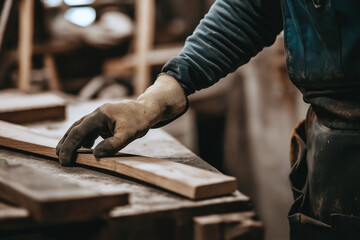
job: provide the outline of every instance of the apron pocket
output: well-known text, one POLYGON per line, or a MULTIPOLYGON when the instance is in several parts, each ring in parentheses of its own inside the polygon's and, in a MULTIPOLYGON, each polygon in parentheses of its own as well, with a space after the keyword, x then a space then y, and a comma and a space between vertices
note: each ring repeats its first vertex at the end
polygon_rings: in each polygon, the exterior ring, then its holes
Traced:
POLYGON ((341 214, 331 214, 330 219, 331 217, 331 223, 333 227, 333 239, 350 240, 356 240, 360 239, 360 217, 358 216, 353 216, 341 214))

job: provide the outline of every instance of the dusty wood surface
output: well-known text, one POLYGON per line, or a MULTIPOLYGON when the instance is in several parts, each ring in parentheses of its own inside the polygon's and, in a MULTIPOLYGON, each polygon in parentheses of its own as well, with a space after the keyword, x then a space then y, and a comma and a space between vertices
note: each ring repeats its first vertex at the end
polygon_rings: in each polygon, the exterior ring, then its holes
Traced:
POLYGON ((114 207, 124 205, 128 203, 128 194, 124 192, 107 192, 101 191, 87 187, 82 187, 75 183, 64 180, 60 177, 52 176, 45 172, 41 172, 36 168, 32 168, 8 159, 0 158, 0 197, 11 202, 28 209, 37 221, 71 221, 91 218, 96 217, 105 212, 110 210, 114 207))
MULTIPOLYGON (((107 217, 99 222, 94 226, 92 221, 80 222, 72 222, 67 225, 51 225, 51 229, 48 223, 37 223, 33 221, 26 215, 15 215, 13 211, 7 213, 3 210, 3 217, 0 221, 0 238, 9 234, 34 234, 33 240, 41 237, 45 239, 57 236, 70 237, 74 234, 84 238, 90 234, 95 239, 192 239, 193 222, 191 218, 195 216, 219 213, 250 210, 252 208, 249 199, 245 196, 238 192, 225 196, 203 200, 193 201, 157 188, 125 178, 119 175, 96 171, 91 168, 74 167, 64 168, 60 167, 57 161, 0 148, 0 158, 35 168, 54 176, 58 176, 65 180, 76 183, 84 187, 89 187, 104 191, 126 191, 130 193, 130 205, 114 208, 107 217)), ((169 157, 173 160, 195 164, 202 167, 209 167, 194 155, 190 155, 185 152, 184 158, 175 157, 174 151, 169 157)), ((167 136, 166 144, 174 145, 173 140, 167 136)), ((162 139, 168 135, 154 134, 158 135, 150 138, 155 140, 158 136, 162 139)))
MULTIPOLYGON (((224 175, 162 159, 139 156, 126 154, 122 154, 112 157, 97 159, 91 153, 79 153, 75 162, 85 165, 108 170, 141 180, 187 197, 194 199, 199 199, 233 193, 236 189, 236 181, 234 177, 224 175)), ((55 149, 58 139, 52 138, 42 134, 37 133, 19 125, 11 124, 6 122, 0 121, 0 145, 3 146, 51 157, 56 158, 55 149)))
MULTIPOLYGON (((107 219, 99 222, 93 222, 89 221, 58 226, 57 225, 50 227, 46 224, 34 223, 31 219, 20 216, 16 218, 12 215, 4 216, 0 226, 0 239, 13 239, 12 236, 30 236, 34 239, 39 238, 55 238, 60 236, 64 239, 72 237, 99 239, 171 239, 180 240, 193 238, 193 217, 204 215, 251 210, 252 206, 249 198, 237 191, 229 195, 208 199, 193 201, 167 191, 126 178, 118 174, 112 174, 92 168, 77 167, 63 168, 59 166, 58 162, 53 160, 16 152, 0 148, 0 157, 15 160, 31 167, 35 167, 52 175, 59 176, 70 181, 76 182, 82 186, 89 186, 99 189, 109 189, 130 192, 130 205, 113 209, 109 214, 107 219)), ((135 141, 121 151, 130 154, 137 154, 156 158, 160 158, 193 166, 215 172, 217 171, 162 130, 152 130, 144 137, 135 141)), ((70 104, 67 109, 67 122, 45 122, 30 125, 33 130, 57 137, 61 137, 69 126, 83 115, 92 111, 105 101, 95 101, 83 103, 70 104)))
POLYGON ((60 97, 53 93, 29 94, 23 93, 19 91, 13 90, 4 90, 0 92, 0 102, 2 103, 0 107, 0 120, 8 121, 9 122, 22 124, 23 123, 30 123, 38 121, 49 120, 61 120, 65 119, 65 101, 60 97))

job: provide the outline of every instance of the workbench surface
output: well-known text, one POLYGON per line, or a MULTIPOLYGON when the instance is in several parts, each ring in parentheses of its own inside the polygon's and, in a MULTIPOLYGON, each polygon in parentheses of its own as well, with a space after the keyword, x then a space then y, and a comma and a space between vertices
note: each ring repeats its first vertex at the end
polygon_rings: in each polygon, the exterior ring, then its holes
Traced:
MULTIPOLYGON (((0 202, 0 237, 10 237, 18 236, 38 238, 72 238, 78 236, 82 239, 86 238, 107 239, 191 239, 193 235, 193 217, 209 214, 251 210, 252 206, 249 198, 238 191, 230 195, 220 197, 194 201, 156 187, 126 177, 119 174, 79 165, 63 168, 56 160, 0 148, 0 159, 5 159, 9 162, 29 166, 52 175, 58 176, 83 186, 99 189, 103 191, 122 191, 130 193, 130 205, 115 208, 107 214, 99 218, 81 222, 63 223, 38 223, 33 220, 26 210, 8 205, 0 202)), ((131 143, 121 152, 159 158, 175 161, 216 172, 217 170, 190 151, 161 129, 150 130, 146 136, 131 143)), ((70 104, 67 109, 68 119, 64 122, 52 122, 27 125, 33 129, 59 138, 75 120, 95 109, 101 102, 97 102, 70 104)))

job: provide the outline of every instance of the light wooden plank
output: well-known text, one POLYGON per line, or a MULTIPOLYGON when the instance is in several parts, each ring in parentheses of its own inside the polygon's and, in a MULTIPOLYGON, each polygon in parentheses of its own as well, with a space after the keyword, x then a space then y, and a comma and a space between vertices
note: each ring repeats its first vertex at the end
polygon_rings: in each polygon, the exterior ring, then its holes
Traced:
POLYGON ((10 219, 23 218, 27 218, 31 215, 30 214, 25 208, 16 207, 0 201, 0 222, 3 220, 10 219))
MULTIPOLYGON (((108 170, 122 174, 157 186, 187 197, 191 199, 198 199, 211 197, 233 193, 236 189, 236 181, 234 177, 224 175, 208 171, 183 164, 162 159, 123 154, 119 153, 118 156, 98 159, 91 154, 87 153, 79 153, 75 162, 86 165, 108 170)), ((58 140, 32 131, 27 128, 12 124, 0 121, 0 145, 8 147, 22 150, 50 157, 56 158, 55 149, 58 140)))

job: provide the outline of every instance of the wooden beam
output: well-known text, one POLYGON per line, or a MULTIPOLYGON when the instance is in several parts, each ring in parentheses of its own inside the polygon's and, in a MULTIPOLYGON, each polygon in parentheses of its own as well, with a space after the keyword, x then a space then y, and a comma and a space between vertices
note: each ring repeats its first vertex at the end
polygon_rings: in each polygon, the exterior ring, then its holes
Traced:
MULTIPOLYGON (((104 62, 103 71, 105 75, 116 76, 120 76, 127 75, 132 72, 137 65, 139 61, 137 54, 128 54, 123 57, 110 59, 104 62)), ((158 47, 154 49, 149 50, 146 56, 148 65, 151 66, 159 66, 164 64, 173 57, 177 56, 182 49, 184 44, 179 45, 167 46, 158 47)))
POLYGON ((128 203, 128 193, 108 193, 86 187, 82 187, 75 183, 67 181, 62 178, 53 176, 52 175, 30 167, 4 159, 0 159, 0 197, 8 201, 16 204, 29 210, 33 217, 39 221, 54 221, 52 222, 83 220, 98 216, 103 213, 110 210, 115 207, 124 205, 128 203))
POLYGON ((7 25, 7 24, 9 17, 11 11, 12 5, 13 0, 7 0, 3 3, 2 10, 0 18, 0 51, 1 51, 3 40, 5 37, 5 32, 7 25))
MULTIPOLYGON (((149 183, 192 199, 199 199, 211 197, 233 193, 236 189, 236 181, 234 177, 224 175, 208 171, 183 164, 174 162, 167 160, 119 153, 117 156, 98 159, 93 154, 85 153, 79 153, 76 160, 76 163, 112 171, 149 183)), ((29 129, 16 125, 0 121, 0 145, 46 156, 56 158, 55 150, 58 140, 32 131, 29 129)))
POLYGON ((58 75, 58 73, 54 57, 52 54, 46 54, 45 53, 43 63, 44 61, 44 67, 46 71, 47 75, 48 86, 51 91, 61 91, 61 84, 58 75))
POLYGON ((135 95, 140 95, 145 91, 147 87, 151 85, 151 70, 150 66, 148 62, 147 55, 148 51, 153 47, 154 36, 155 22, 155 0, 136 0, 135 5, 136 32, 135 35, 135 52, 138 61, 135 67, 135 72, 134 77, 135 83, 134 85, 135 95))
POLYGON ((19 69, 18 88, 27 93, 30 89, 30 85, 32 65, 32 57, 33 39, 34 17, 34 0, 21 0, 19 7, 19 38, 18 42, 19 56, 18 58, 19 62, 19 69))

